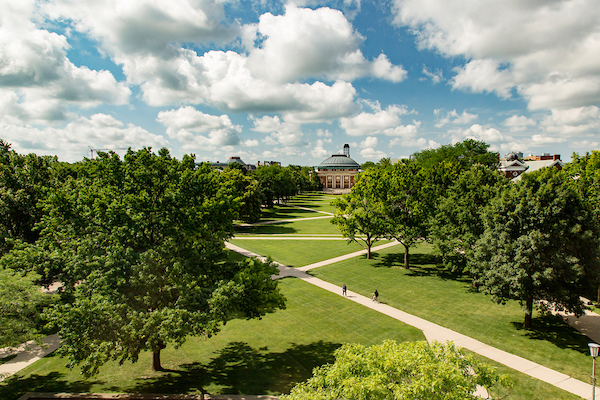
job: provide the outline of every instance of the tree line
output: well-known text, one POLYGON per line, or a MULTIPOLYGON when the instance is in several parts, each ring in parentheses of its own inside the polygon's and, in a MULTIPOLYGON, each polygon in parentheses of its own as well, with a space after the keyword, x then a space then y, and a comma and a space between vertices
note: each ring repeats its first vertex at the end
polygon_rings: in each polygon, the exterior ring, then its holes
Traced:
POLYGON ((524 326, 530 329, 534 304, 550 304, 559 309, 581 315, 584 308, 579 296, 598 289, 600 245, 600 152, 596 151, 581 157, 576 153, 563 170, 547 168, 522 175, 519 182, 513 183, 497 171, 499 154, 488 150, 489 146, 483 142, 467 140, 463 142, 417 153, 393 165, 387 159, 365 166, 350 194, 335 200, 336 212, 332 221, 349 240, 364 244, 369 259, 372 245, 382 238, 398 240, 404 247, 404 268, 410 268, 410 250, 418 241, 427 241, 433 244, 444 268, 470 276, 475 287, 499 303, 515 298, 523 305, 525 315, 524 326))

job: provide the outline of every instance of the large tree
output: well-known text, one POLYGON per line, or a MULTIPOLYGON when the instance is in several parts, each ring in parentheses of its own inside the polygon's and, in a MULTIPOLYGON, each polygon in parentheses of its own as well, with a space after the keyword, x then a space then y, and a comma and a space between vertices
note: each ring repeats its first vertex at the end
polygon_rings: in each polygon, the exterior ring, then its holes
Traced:
POLYGON ((355 185, 350 193, 332 201, 331 203, 335 208, 334 216, 331 222, 337 226, 343 236, 350 242, 356 242, 367 250, 367 258, 371 260, 371 248, 376 242, 385 236, 385 230, 386 224, 383 218, 379 203, 368 193, 368 188, 363 185, 355 185))
POLYGON ((579 297, 586 289, 597 283, 599 263, 599 234, 598 225, 590 208, 569 183, 567 175, 552 168, 523 175, 521 182, 507 187, 494 199, 482 215, 485 227, 482 237, 478 240, 470 266, 482 291, 490 295, 500 304, 510 299, 517 299, 525 309, 525 328, 531 328, 534 302, 544 300, 559 308, 580 315, 584 309, 579 297))
POLYGON ((426 236, 427 216, 431 209, 428 203, 428 189, 424 182, 423 169, 413 160, 402 160, 396 164, 370 169, 362 173, 357 183, 353 188, 353 192, 359 193, 372 203, 375 216, 371 217, 377 224, 382 226, 384 235, 390 239, 395 239, 403 245, 405 250, 404 257, 404 267, 409 269, 409 249, 419 240, 426 236))
POLYGON ((445 267, 454 271, 465 271, 467 266, 467 260, 471 258, 477 241, 484 232, 484 226, 482 215, 485 208, 503 187, 511 184, 509 180, 502 176, 496 171, 488 168, 480 164, 476 164, 461 173, 448 188, 444 195, 437 196, 434 207, 435 211, 429 221, 429 232, 438 252, 442 255, 445 267))
POLYGON ((413 154, 411 158, 416 160, 426 169, 445 161, 458 163, 462 169, 467 169, 471 166, 477 164, 481 164, 491 169, 496 169, 499 161, 499 153, 489 151, 489 145, 482 141, 478 141, 471 139, 466 139, 465 141, 450 145, 446 145, 433 149, 427 149, 413 154))
POLYGON ((217 333, 221 324, 234 317, 256 318, 271 308, 284 307, 284 299, 270 276, 278 271, 271 265, 254 260, 240 263, 228 262, 223 243, 232 233, 232 216, 238 215, 236 196, 224 186, 225 176, 206 165, 196 166, 192 157, 186 156, 180 161, 171 157, 167 149, 162 149, 157 156, 147 148, 136 152, 129 150, 122 161, 116 154, 100 153, 96 159, 81 163, 77 177, 68 180, 51 194, 45 204, 47 216, 43 220, 42 239, 46 246, 59 253, 64 262, 65 289, 71 300, 48 311, 48 317, 59 330, 63 343, 60 352, 68 356, 71 364, 80 364, 85 375, 93 374, 107 360, 136 361, 141 351, 150 350, 153 354, 153 369, 161 370, 160 352, 169 342, 179 346, 191 335, 211 335, 217 333))
POLYGON ((294 387, 289 395, 282 396, 280 400, 335 400, 342 399, 365 400, 384 400, 391 399, 402 400, 425 399, 431 400, 466 399, 479 399, 475 394, 477 384, 489 390, 494 389, 503 390, 509 385, 506 377, 498 375, 492 367, 476 360, 471 355, 465 355, 451 343, 447 344, 420 342, 397 343, 387 340, 383 344, 367 347, 357 344, 345 344, 335 352, 335 362, 314 369, 312 378, 294 387))

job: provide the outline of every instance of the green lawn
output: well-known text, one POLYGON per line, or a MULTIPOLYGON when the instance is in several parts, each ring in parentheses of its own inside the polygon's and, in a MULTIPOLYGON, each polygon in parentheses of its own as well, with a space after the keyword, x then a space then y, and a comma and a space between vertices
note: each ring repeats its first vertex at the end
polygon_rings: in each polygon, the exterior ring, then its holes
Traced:
POLYGON ((346 283, 349 289, 367 296, 377 288, 382 302, 469 336, 498 348, 523 357, 589 383, 590 359, 588 355, 588 338, 573 329, 555 317, 534 315, 534 329, 529 331, 522 329, 523 313, 518 303, 513 301, 501 306, 491 301, 489 297, 472 290, 469 280, 452 276, 435 267, 436 258, 429 254, 431 249, 429 245, 423 244, 411 250, 411 270, 402 269, 403 254, 401 246, 379 252, 376 260, 352 259, 312 270, 313 275, 339 285, 346 283))
POLYGON ((261 221, 268 221, 285 219, 306 218, 323 216, 327 215, 319 212, 302 209, 297 208, 289 206, 275 206, 272 208, 263 208, 261 211, 261 221))
POLYGON ((325 195, 321 193, 316 192, 314 193, 304 193, 296 196, 287 203, 289 204, 304 207, 310 208, 315 210, 329 212, 333 213, 336 208, 330 205, 331 201, 339 197, 338 196, 330 195, 325 195))
MULTIPOLYGON (((288 266, 297 267, 303 266, 364 249, 358 244, 353 242, 349 244, 344 240, 330 240, 324 239, 306 240, 250 240, 252 239, 241 240, 231 239, 229 242, 245 249, 264 256, 270 256, 273 260, 284 264, 288 266)), ((376 246, 387 242, 386 240, 381 242, 377 242, 376 246)))
MULTIPOLYGON (((314 234, 321 235, 323 234, 341 236, 337 227, 331 223, 331 218, 320 218, 322 219, 306 220, 300 220, 292 222, 284 222, 272 224, 262 225, 254 227, 236 227, 235 235, 244 234, 290 234, 309 235, 314 234)), ((318 216, 325 216, 319 213, 318 216)))
POLYGON ((423 334, 416 329, 297 279, 286 278, 279 281, 287 300, 287 309, 268 314, 260 320, 231 320, 219 334, 211 338, 191 338, 179 350, 169 347, 162 352, 163 366, 172 372, 158 373, 151 371, 151 354, 142 354, 137 364, 126 363, 121 366, 111 363, 102 368, 100 374, 88 380, 83 380, 77 371, 64 368, 65 360, 55 356, 44 358, 13 377, 0 384, 0 399, 16 399, 25 392, 124 392, 147 393, 196 393, 203 390, 210 393, 247 394, 277 394, 289 391, 293 385, 308 378, 314 367, 332 361, 332 352, 344 342, 358 342, 367 345, 379 343, 386 339, 401 341, 425 340, 423 334))

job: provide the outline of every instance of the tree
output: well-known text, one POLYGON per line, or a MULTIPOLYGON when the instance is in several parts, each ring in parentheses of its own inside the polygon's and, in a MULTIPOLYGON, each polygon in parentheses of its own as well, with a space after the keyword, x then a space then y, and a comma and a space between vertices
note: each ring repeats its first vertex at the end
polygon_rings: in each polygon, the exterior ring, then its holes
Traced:
MULTIPOLYGON (((371 259, 371 246, 385 235, 385 222, 382 218, 382 214, 379 206, 369 194, 362 185, 355 185, 350 193, 330 202, 336 208, 331 222, 337 226, 343 236, 350 242, 356 242, 367 250, 367 259, 371 259)), ((359 177, 359 182, 363 178, 359 177)))
POLYGON ((51 325, 59 329, 63 344, 59 352, 69 357, 71 365, 80 364, 85 375, 93 374, 108 360, 136 362, 141 351, 150 350, 153 354, 153 369, 161 371, 160 352, 169 342, 179 346, 191 335, 212 335, 218 332, 220 325, 235 317, 257 318, 270 309, 284 307, 284 299, 271 275, 277 273, 275 266, 255 260, 237 263, 227 261, 223 243, 232 233, 232 215, 238 215, 235 197, 225 186, 224 176, 206 165, 196 166, 192 157, 185 155, 181 161, 172 158, 166 149, 160 150, 158 155, 144 149, 136 152, 129 150, 122 161, 115 153, 100 153, 96 159, 81 163, 77 177, 67 180, 63 186, 54 190, 45 203, 46 216, 42 221, 42 240, 65 260, 64 273, 68 280, 65 290, 70 295, 69 302, 58 305, 47 312, 51 325))
MULTIPOLYGON (((261 217, 261 206, 263 202, 263 194, 258 182, 253 176, 246 175, 236 168, 228 168, 223 171, 222 176, 224 183, 223 190, 229 190, 234 199, 237 204, 235 208, 239 210, 238 214, 232 217, 235 219, 240 219, 246 222, 251 223, 259 221, 261 217)), ((238 163, 231 163, 239 165, 238 163)))
POLYGON ((38 239, 38 233, 34 228, 41 218, 42 214, 41 210, 38 206, 38 201, 44 197, 47 187, 52 185, 54 171, 58 164, 56 157, 38 156, 34 154, 22 155, 10 149, 10 144, 0 139, 0 255, 4 254, 12 248, 15 240, 33 244, 38 239))
POLYGON ((431 345, 424 341, 399 343, 387 340, 383 344, 367 347, 357 344, 345 344, 335 352, 335 363, 314 368, 313 375, 309 380, 294 387, 289 395, 282 396, 281 400, 333 400, 342 399, 365 400, 384 400, 389 399, 402 400, 425 399, 431 400, 466 399, 477 399, 474 393, 478 384, 487 389, 503 389, 509 385, 506 377, 498 375, 492 367, 476 360, 471 355, 465 355, 451 343, 445 344, 435 343, 431 345))
POLYGON ((523 175, 520 183, 506 187, 491 203, 482 215, 485 229, 481 238, 477 241, 474 255, 469 267, 477 277, 476 281, 484 293, 491 294, 495 301, 503 303, 510 299, 518 300, 525 309, 524 328, 531 328, 534 301, 546 301, 558 308, 581 315, 584 308, 578 296, 587 288, 597 284, 600 252, 599 232, 597 223, 590 208, 569 183, 567 175, 552 168, 523 175))
POLYGON ((426 199, 427 188, 423 183, 423 171, 417 163, 411 160, 401 160, 400 162, 386 167, 372 168, 362 173, 353 190, 371 200, 378 215, 372 219, 383 226, 384 235, 401 243, 404 247, 404 268, 409 269, 409 250, 416 241, 426 236, 427 218, 429 208, 426 199))
POLYGON ((445 145, 435 149, 428 149, 413 154, 412 157, 426 169, 443 161, 459 163, 462 169, 467 169, 476 164, 481 164, 491 169, 496 169, 499 161, 499 154, 496 152, 488 152, 489 145, 482 141, 478 141, 471 139, 451 145, 445 145))
POLYGON ((430 237, 433 241, 437 250, 442 256, 445 266, 449 269, 455 271, 466 271, 468 259, 472 257, 476 242, 484 232, 484 226, 482 215, 485 208, 496 195, 500 189, 510 184, 510 181, 502 176, 496 171, 479 164, 475 164, 461 173, 451 186, 447 189, 445 195, 437 197, 436 203, 436 210, 429 223, 430 237))
POLYGON ((52 295, 42 293, 39 286, 34 283, 38 277, 33 273, 23 275, 9 269, 0 269, 0 348, 17 346, 32 339, 40 339, 41 335, 38 330, 41 325, 40 314, 43 308, 49 305, 52 300, 52 295))

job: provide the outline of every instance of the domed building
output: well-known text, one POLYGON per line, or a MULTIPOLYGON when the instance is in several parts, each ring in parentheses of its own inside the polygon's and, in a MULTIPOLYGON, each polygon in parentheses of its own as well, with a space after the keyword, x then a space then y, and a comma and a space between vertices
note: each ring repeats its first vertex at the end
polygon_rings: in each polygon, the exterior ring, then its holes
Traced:
POLYGON ((349 192, 354 185, 354 180, 355 176, 360 170, 360 165, 350 157, 350 152, 349 145, 345 143, 343 154, 334 154, 330 157, 326 159, 316 167, 315 171, 323 186, 323 191, 335 192, 340 193, 349 192))

